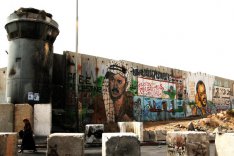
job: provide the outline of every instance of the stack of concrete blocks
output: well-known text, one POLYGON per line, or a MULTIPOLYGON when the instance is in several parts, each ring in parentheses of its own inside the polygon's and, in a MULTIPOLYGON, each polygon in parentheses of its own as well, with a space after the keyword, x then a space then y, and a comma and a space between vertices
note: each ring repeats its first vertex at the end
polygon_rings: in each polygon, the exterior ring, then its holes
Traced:
POLYGON ((102 142, 102 134, 104 131, 104 124, 87 124, 85 130, 85 143, 90 144, 101 144, 102 142))
POLYGON ((118 125, 121 133, 131 132, 136 134, 140 142, 143 142, 143 123, 141 122, 118 122, 118 125))
POLYGON ((23 121, 24 119, 28 119, 30 121, 32 128, 33 126, 33 107, 31 105, 27 104, 15 104, 15 112, 14 116, 15 122, 14 122, 15 124, 14 128, 14 132, 18 132, 24 128, 24 124, 23 121))
POLYGON ((103 133, 102 140, 102 156, 124 155, 131 156, 139 156, 141 155, 140 148, 140 142, 138 139, 136 134, 134 133, 103 133))
POLYGON ((65 155, 74 156, 84 156, 84 133, 53 133, 52 135, 51 133, 47 139, 47 155, 56 155, 67 156, 65 155))
POLYGON ((35 104, 34 107, 34 134, 37 136, 46 136, 50 135, 52 127, 52 107, 50 103, 46 103, 48 104, 35 104))
POLYGON ((178 156, 176 155, 185 156, 194 156, 198 155, 205 156, 209 156, 209 140, 208 136, 206 132, 185 131, 180 131, 182 132, 168 132, 167 135, 166 139, 168 147, 167 151, 167 155, 170 156, 178 156))
POLYGON ((16 156, 17 154, 17 141, 18 141, 17 137, 17 133, 11 132, 7 132, 9 133, 0 133, 0 156, 16 156))
POLYGON ((13 116, 15 115, 13 115, 14 111, 14 104, 0 104, 0 132, 13 132, 14 120, 13 116))
POLYGON ((215 140, 216 152, 216 156, 233 156, 234 154, 234 147, 233 149, 234 141, 234 133, 222 133, 224 134, 220 133, 221 134, 217 133, 216 134, 215 140))

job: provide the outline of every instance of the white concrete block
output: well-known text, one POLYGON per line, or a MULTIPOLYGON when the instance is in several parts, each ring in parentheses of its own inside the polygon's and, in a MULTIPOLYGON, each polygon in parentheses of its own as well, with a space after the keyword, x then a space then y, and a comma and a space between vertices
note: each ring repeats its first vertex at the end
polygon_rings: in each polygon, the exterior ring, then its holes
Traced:
POLYGON ((52 133, 54 134, 50 134, 47 140, 47 156, 52 155, 56 155, 67 156, 65 155, 74 156, 83 156, 84 154, 84 133, 52 133))
POLYGON ((209 140, 208 136, 206 132, 185 131, 179 131, 181 132, 168 132, 167 135, 166 139, 168 147, 167 156, 178 156, 176 155, 185 156, 193 156, 198 155, 205 156, 209 156, 209 140))
POLYGON ((233 148, 234 142, 234 133, 228 133, 220 134, 216 133, 215 141, 216 151, 216 156, 233 156, 234 154, 234 146, 233 148))
POLYGON ((135 156, 140 156, 141 152, 140 151, 140 143, 135 133, 103 133, 102 138, 102 156, 109 156, 118 155, 135 156))
POLYGON ((99 143, 101 144, 102 142, 102 134, 104 131, 104 124, 87 124, 85 130, 85 142, 88 143, 92 144, 99 143))
POLYGON ((16 156, 17 154, 17 133, 11 132, 7 133, 0 133, 0 156, 16 156))
POLYGON ((0 104, 0 132, 13 132, 14 115, 14 104, 0 104))
POLYGON ((141 122, 118 122, 118 125, 121 133, 130 132, 137 134, 137 136, 140 142, 141 141, 142 143, 143 139, 143 123, 141 122))
POLYGON ((50 103, 46 104, 35 104, 34 107, 34 134, 37 136, 47 136, 51 133, 52 125, 52 107, 50 103))

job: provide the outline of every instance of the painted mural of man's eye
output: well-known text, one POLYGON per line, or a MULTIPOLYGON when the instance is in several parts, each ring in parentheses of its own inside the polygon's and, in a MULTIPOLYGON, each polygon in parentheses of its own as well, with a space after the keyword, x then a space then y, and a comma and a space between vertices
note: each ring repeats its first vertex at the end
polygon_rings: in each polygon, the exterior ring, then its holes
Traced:
POLYGON ((118 84, 122 84, 122 80, 117 80, 118 84))

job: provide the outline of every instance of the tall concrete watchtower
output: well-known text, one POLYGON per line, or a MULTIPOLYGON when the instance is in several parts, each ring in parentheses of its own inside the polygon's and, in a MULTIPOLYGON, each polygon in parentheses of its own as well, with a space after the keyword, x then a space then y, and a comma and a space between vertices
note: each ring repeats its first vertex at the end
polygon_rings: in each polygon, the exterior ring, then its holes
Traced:
POLYGON ((9 15, 5 28, 8 34, 9 46, 8 55, 7 77, 6 94, 7 102, 14 103, 29 103, 33 104, 38 103, 45 103, 50 102, 51 94, 51 89, 53 58, 53 44, 55 40, 59 33, 58 24, 52 19, 52 15, 42 10, 38 10, 33 8, 21 8, 9 15))

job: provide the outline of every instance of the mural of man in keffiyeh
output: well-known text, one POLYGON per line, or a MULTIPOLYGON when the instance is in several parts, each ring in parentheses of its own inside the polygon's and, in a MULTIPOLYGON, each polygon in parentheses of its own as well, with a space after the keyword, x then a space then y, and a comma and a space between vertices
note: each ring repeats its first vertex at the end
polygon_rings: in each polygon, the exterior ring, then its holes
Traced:
POLYGON ((93 123, 114 123, 124 121, 132 121, 133 119, 133 94, 129 91, 128 90, 130 86, 131 81, 129 71, 123 61, 111 61, 110 62, 107 67, 107 71, 104 78, 102 88, 102 96, 99 98, 95 100, 94 113, 92 119, 93 123))
POLYGON ((120 62, 114 62, 112 61, 107 70, 103 84, 102 89, 103 98, 104 102, 107 120, 107 122, 128 121, 132 121, 133 119, 133 95, 129 92, 127 91, 130 85, 131 79, 130 81, 129 74, 129 70, 124 66, 123 62, 119 61, 120 62))

